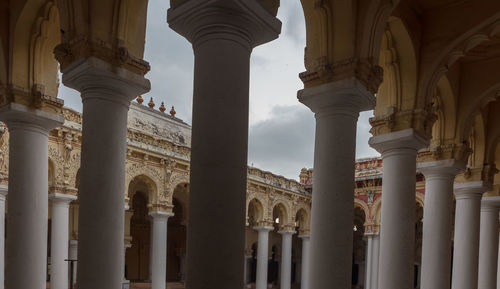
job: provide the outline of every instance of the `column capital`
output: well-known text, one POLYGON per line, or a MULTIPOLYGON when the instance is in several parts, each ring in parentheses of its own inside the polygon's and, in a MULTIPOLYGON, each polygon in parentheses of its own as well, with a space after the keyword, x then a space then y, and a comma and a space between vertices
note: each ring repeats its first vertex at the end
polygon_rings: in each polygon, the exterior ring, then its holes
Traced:
POLYGON ((168 219, 170 217, 174 216, 174 213, 161 211, 157 210, 153 211, 150 211, 149 214, 153 219, 158 218, 163 218, 168 219))
POLYGON ((133 73, 126 69, 114 66, 105 61, 95 57, 90 57, 75 61, 66 67, 62 72, 62 81, 65 85, 82 93, 82 99, 97 98, 115 102, 128 106, 131 100, 141 94, 150 90, 150 84, 149 80, 138 74, 133 73))
POLYGON ((402 130, 385 134, 374 136, 369 139, 369 145, 380 153, 385 154, 391 151, 396 149, 402 153, 401 149, 407 149, 415 152, 415 156, 417 151, 418 150, 428 146, 429 140, 426 139, 419 134, 418 134, 416 130, 411 128, 402 130))
POLYGON ((309 240, 310 239, 310 235, 298 235, 298 238, 305 240, 309 240))
POLYGON ((375 106, 376 100, 374 95, 356 78, 347 78, 325 84, 303 89, 298 91, 297 96, 299 101, 311 109, 314 113, 318 114, 343 113, 358 117, 360 111, 372 110, 375 106))
POLYGON ((468 182, 458 183, 454 184, 454 193, 457 200, 462 199, 470 199, 481 198, 482 194, 487 191, 489 190, 489 186, 486 182, 480 181, 474 181, 472 182, 468 182))
POLYGON ((291 230, 285 229, 286 230, 282 230, 278 231, 279 234, 284 235, 292 235, 296 233, 296 231, 295 230, 291 230))
POLYGON ((259 232, 268 232, 274 230, 274 227, 272 226, 254 226, 253 229, 259 232))
POLYGON ((0 185, 0 198, 4 198, 5 200, 5 198, 8 194, 8 186, 4 185, 0 185))
POLYGON ((212 1, 198 0, 190 0, 179 6, 169 9, 167 13, 167 21, 170 27, 175 31, 186 38, 195 48, 208 40, 221 39, 238 42, 246 48, 250 50, 254 47, 276 39, 280 33, 281 29, 281 22, 261 5, 257 0, 235 0, 231 1, 221 0, 212 1))
POLYGON ((47 135, 49 131, 64 123, 64 118, 61 114, 48 112, 43 110, 34 109, 19 103, 11 103, 0 108, 0 120, 6 123, 10 132, 16 129, 25 129, 27 128, 36 130, 47 135))
POLYGON ((417 171, 422 173, 426 179, 437 178, 450 178, 454 179, 459 172, 464 170, 466 165, 464 162, 453 159, 449 159, 445 160, 433 161, 417 163, 417 171))
POLYGON ((67 205, 78 198, 76 197, 78 196, 65 194, 55 193, 51 193, 50 195, 49 193, 49 198, 53 204, 63 204, 67 205))
POLYGON ((490 211, 488 210, 494 211, 498 211, 500 207, 500 196, 486 196, 488 197, 483 197, 481 200, 481 211, 490 211))

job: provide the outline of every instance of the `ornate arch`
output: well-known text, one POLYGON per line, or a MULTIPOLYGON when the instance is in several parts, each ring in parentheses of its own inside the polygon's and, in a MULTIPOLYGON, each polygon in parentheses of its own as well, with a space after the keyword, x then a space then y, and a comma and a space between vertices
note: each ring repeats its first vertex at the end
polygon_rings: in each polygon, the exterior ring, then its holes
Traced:
POLYGON ((143 193, 147 193, 148 201, 148 206, 151 206, 159 203, 158 194, 158 183, 155 182, 150 176, 143 174, 137 174, 129 183, 128 181, 127 190, 127 197, 132 200, 134 195, 137 192, 130 191, 131 188, 130 185, 133 182, 142 182, 146 185, 147 189, 147 190, 148 191, 143 193))
POLYGON ((154 195, 149 196, 149 200, 151 204, 158 203, 165 199, 164 192, 165 192, 164 183, 164 176, 162 173, 162 169, 147 163, 148 162, 142 161, 144 162, 127 162, 126 167, 126 177, 125 194, 128 195, 129 193, 129 186, 132 181, 139 176, 143 176, 151 180, 151 182, 155 184, 155 188, 154 195))
POLYGON ((168 179, 168 184, 167 182, 164 198, 170 202, 172 201, 174 191, 177 186, 184 183, 189 184, 190 178, 189 173, 187 172, 173 172, 168 179))
POLYGON ((246 214, 247 218, 248 216, 250 201, 251 203, 254 199, 255 200, 261 204, 262 208, 262 220, 267 220, 271 218, 267 215, 268 210, 267 205, 268 205, 267 196, 264 194, 256 192, 252 192, 252 193, 247 194, 246 203, 246 214))
POLYGON ((282 225, 284 225, 284 226, 293 224, 294 222, 291 217, 291 211, 292 213, 291 207, 288 201, 280 198, 274 200, 273 201, 270 212, 272 218, 273 214, 274 208, 278 207, 282 207, 281 213, 285 215, 284 218, 285 220, 282 225))
POLYGON ((53 172, 54 176, 53 185, 63 185, 64 183, 64 157, 60 154, 58 149, 57 147, 53 145, 49 145, 48 149, 49 163, 50 161, 53 165, 53 172))

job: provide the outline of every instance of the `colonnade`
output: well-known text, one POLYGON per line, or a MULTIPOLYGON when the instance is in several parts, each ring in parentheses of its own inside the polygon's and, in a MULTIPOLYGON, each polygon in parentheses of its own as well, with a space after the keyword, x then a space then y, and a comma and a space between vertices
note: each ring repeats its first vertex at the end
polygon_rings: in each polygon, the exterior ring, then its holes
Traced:
MULTIPOLYGON (((229 5, 222 1, 215 5, 210 1, 189 1, 168 12, 169 26, 192 42, 195 55, 191 171, 191 188, 187 252, 187 287, 191 289, 212 288, 228 289, 243 288, 246 180, 248 135, 248 101, 250 56, 253 48, 277 38, 282 24, 255 0, 241 5, 229 5)), ((123 280, 124 190, 127 114, 131 99, 149 90, 149 82, 142 76, 99 58, 90 56, 63 67, 63 84, 81 92, 83 108, 78 255, 78 289, 119 289, 123 280)), ((314 185, 310 241, 304 241, 303 260, 306 270, 304 289, 349 288, 351 283, 353 201, 356 125, 359 112, 372 109, 375 105, 374 92, 366 88, 367 79, 358 79, 359 69, 344 79, 335 79, 331 82, 299 91, 298 98, 316 114, 316 132, 314 162, 314 185)), ((61 116, 37 109, 29 109, 23 104, 12 103, 0 109, 0 120, 6 123, 10 131, 9 172, 9 213, 7 217, 6 269, 5 284, 8 289, 45 289, 48 204, 47 148, 49 131, 64 122, 61 116)), ((424 210, 424 231, 422 289, 449 288, 451 238, 449 213, 452 192, 457 198, 456 206, 452 289, 491 288, 496 282, 496 259, 498 248, 498 206, 496 201, 480 198, 490 185, 482 181, 462 183, 451 186, 455 169, 424 172, 430 192, 424 210)), ((413 283, 413 268, 415 181, 417 150, 428 146, 428 140, 412 127, 401 131, 374 136, 369 143, 381 153, 384 162, 380 244, 379 256, 372 239, 370 264, 378 264, 378 274, 368 269, 370 285, 376 284, 381 289, 409 289, 413 283)), ((166 240, 166 215, 153 213, 154 243, 153 288, 164 288, 162 271, 166 240)), ((269 228, 254 228, 259 231, 258 274, 257 289, 265 289, 269 228)), ((282 284, 288 289, 291 231, 283 231, 282 284)), ((54 196, 55 215, 67 215, 67 201, 54 196)), ((54 234, 64 234, 64 222, 59 222, 54 234)), ((55 262, 56 276, 64 275, 61 264, 55 262)), ((54 253, 61 258, 67 253, 55 248, 54 253)))
MULTIPOLYGON (((258 232, 257 255, 256 281, 255 286, 256 289, 264 289, 268 288, 268 262, 269 258, 268 254, 269 250, 269 233, 275 228, 272 226, 256 226, 252 228, 258 232)), ((282 236, 280 275, 280 289, 291 289, 292 257, 292 236, 297 232, 293 230, 284 229, 277 232, 282 236)), ((309 254, 310 250, 309 235, 300 235, 299 237, 302 241, 301 288, 303 289, 307 288, 310 273, 309 264, 310 257, 309 254)), ((248 270, 246 266, 244 271, 248 270)))

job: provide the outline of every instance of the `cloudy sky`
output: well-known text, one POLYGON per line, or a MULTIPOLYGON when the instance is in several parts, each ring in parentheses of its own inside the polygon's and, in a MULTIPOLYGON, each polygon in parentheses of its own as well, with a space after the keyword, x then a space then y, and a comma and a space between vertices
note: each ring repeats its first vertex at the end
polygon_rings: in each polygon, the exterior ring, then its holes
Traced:
MULTIPOLYGON (((297 180, 301 167, 313 168, 314 132, 315 123, 313 113, 296 99, 297 90, 304 88, 297 74, 305 70, 303 62, 305 42, 305 27, 303 14, 299 1, 281 1, 278 17, 283 23, 282 32, 279 39, 254 49, 251 61, 250 97, 249 165, 297 180)), ((189 42, 169 28, 166 22, 166 17, 169 1, 161 0, 149 0, 148 20, 145 59, 151 63, 151 71, 145 76, 151 80, 151 91, 143 97, 147 103, 152 96, 158 105, 163 101, 167 107, 174 105, 179 118, 191 124, 193 75, 193 53, 189 42)), ((367 145, 370 127, 368 120, 372 112, 361 113, 358 125, 357 158, 379 155, 367 145)), ((78 93, 61 85, 59 96, 65 100, 65 105, 81 112, 81 100, 78 93)))

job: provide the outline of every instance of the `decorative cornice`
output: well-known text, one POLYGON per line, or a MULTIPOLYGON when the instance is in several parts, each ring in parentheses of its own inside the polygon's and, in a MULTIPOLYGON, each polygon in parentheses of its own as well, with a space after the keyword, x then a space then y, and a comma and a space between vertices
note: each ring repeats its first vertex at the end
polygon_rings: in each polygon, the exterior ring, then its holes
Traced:
POLYGON ((419 153, 417 157, 417 162, 428 162, 444 160, 453 159, 457 161, 465 164, 469 156, 472 151, 467 144, 463 143, 450 143, 446 144, 434 146, 421 151, 419 153))
POLYGON ((325 56, 315 61, 312 66, 313 68, 298 75, 303 82, 305 87, 311 87, 348 78, 356 78, 374 95, 377 91, 383 79, 383 70, 380 66, 376 65, 369 59, 362 59, 355 57, 340 61, 330 64, 325 56))
POLYGON ((64 104, 63 100, 56 97, 45 94, 45 86, 38 84, 34 84, 30 90, 24 88, 19 86, 11 85, 0 87, 0 107, 6 106, 11 103, 15 103, 24 105, 31 108, 43 110, 48 112, 57 114, 61 113, 62 108, 64 104))

